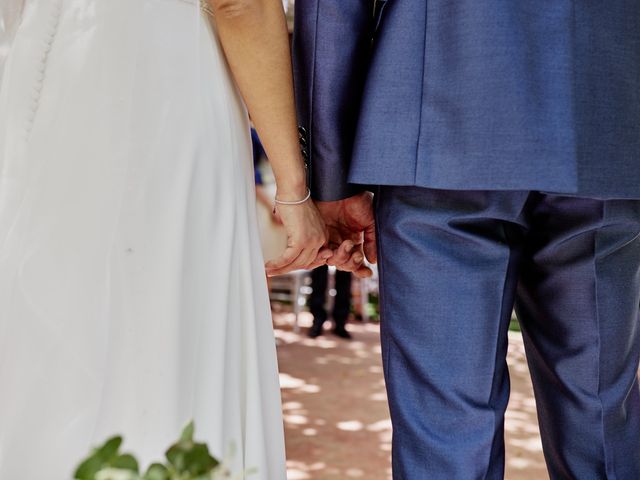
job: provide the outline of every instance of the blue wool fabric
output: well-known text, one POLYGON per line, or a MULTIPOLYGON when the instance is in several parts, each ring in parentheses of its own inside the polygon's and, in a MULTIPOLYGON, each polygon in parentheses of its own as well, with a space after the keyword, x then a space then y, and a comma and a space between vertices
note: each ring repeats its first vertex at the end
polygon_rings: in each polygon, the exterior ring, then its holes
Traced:
POLYGON ((353 184, 408 185, 447 189, 505 190, 535 190, 601 198, 640 198, 640 0, 583 1, 569 0, 386 0, 301 0, 296 3, 296 30, 294 36, 295 72, 300 121, 306 138, 315 198, 331 201, 354 193, 353 184))

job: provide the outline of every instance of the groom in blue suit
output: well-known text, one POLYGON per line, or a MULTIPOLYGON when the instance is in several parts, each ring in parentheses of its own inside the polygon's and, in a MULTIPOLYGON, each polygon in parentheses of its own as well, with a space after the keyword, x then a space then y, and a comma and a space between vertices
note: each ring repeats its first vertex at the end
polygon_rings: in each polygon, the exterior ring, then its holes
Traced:
POLYGON ((303 152, 309 163, 312 190, 330 228, 333 245, 342 245, 334 260, 342 269, 366 271, 360 264, 363 254, 375 258, 376 228, 381 284, 383 358, 394 430, 393 455, 394 479, 407 480, 501 479, 504 475, 504 414, 510 394, 506 361, 508 325, 514 305, 522 328, 535 393, 546 461, 552 479, 640 479, 640 393, 637 374, 640 346, 640 0, 579 1, 553 0, 297 0, 294 41, 296 84, 303 152))

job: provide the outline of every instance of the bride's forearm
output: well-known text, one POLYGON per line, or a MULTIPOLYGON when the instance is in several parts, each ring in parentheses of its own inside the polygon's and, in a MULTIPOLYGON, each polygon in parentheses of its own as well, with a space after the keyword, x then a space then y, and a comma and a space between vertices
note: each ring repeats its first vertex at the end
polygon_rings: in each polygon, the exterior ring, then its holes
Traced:
POLYGON ((209 0, 220 39, 234 76, 271 163, 278 186, 279 196, 283 199, 298 199, 306 193, 305 172, 298 142, 291 63, 287 28, 281 0, 209 0))

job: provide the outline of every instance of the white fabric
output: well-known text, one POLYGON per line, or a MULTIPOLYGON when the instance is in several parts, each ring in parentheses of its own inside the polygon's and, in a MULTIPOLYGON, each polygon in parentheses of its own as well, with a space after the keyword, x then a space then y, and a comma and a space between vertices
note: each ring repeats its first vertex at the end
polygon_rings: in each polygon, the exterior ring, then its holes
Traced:
POLYGON ((194 2, 177 0, 29 0, 8 61, 0 93, 0 480, 66 480, 90 446, 113 434, 124 433, 127 446, 146 463, 159 458, 187 421, 195 418, 197 438, 208 442, 218 457, 236 449, 231 461, 235 469, 257 468, 256 480, 284 480, 284 447, 274 341, 256 222, 248 118, 232 81, 212 27, 194 2))
POLYGON ((20 21, 24 3, 24 0, 3 0, 0 3, 0 78, 2 78, 3 68, 18 25, 20 21))

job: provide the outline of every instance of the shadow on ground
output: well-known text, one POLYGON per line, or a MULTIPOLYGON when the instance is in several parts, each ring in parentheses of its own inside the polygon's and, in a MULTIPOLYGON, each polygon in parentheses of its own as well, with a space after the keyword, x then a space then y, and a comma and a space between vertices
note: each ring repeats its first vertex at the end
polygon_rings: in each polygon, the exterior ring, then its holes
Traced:
MULTIPOLYGON (((312 318, 307 314, 301 314, 302 333, 295 333, 292 328, 293 315, 277 312, 274 316, 279 355, 288 458, 288 480, 347 480, 351 479, 390 480, 391 425, 386 400, 380 356, 379 329, 375 324, 353 324, 349 327, 355 339, 350 342, 333 337, 329 332, 318 339, 312 340, 304 336, 312 318)), ((511 400, 506 418, 507 480, 544 480, 548 478, 544 464, 533 397, 520 334, 511 332, 509 359, 512 383, 511 400)))

